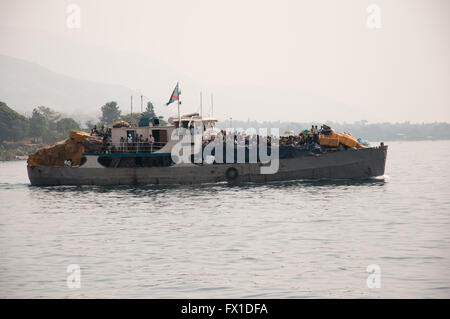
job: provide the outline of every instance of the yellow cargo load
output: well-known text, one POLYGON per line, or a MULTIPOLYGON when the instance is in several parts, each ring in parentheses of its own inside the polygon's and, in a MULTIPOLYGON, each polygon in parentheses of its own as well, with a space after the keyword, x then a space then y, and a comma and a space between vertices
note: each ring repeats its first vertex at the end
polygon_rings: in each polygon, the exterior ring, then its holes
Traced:
POLYGON ((71 160, 72 166, 76 166, 81 164, 82 154, 84 150, 83 143, 84 140, 90 137, 90 134, 83 132, 71 130, 69 134, 70 138, 44 147, 38 150, 33 154, 29 155, 28 160, 28 167, 41 166, 64 166, 64 162, 67 160, 71 160))
POLYGON ((319 136, 319 144, 322 146, 334 147, 338 147, 339 145, 339 138, 337 137, 331 137, 321 134, 319 136))
POLYGON ((354 138, 351 134, 344 132, 345 133, 340 133, 340 138, 339 136, 340 143, 349 147, 364 148, 366 148, 366 146, 358 142, 356 138, 354 138))
POLYGON ((64 162, 69 159, 72 161, 72 165, 80 165, 83 149, 82 143, 77 143, 75 140, 67 139, 44 147, 38 150, 33 154, 29 155, 28 162, 28 167, 39 166, 64 166, 64 162))
POLYGON ((90 134, 85 132, 79 131, 71 130, 69 134, 70 139, 71 139, 79 143, 82 143, 86 138, 90 137, 90 134))
POLYGON ((340 144, 344 145, 350 148, 366 148, 366 146, 360 143, 350 134, 345 132, 343 133, 337 133, 333 131, 330 135, 319 135, 319 144, 325 146, 336 147, 340 144))
POLYGON ((338 133, 339 135, 339 143, 351 148, 356 147, 357 143, 358 144, 357 140, 350 135, 351 134, 343 133, 338 133))

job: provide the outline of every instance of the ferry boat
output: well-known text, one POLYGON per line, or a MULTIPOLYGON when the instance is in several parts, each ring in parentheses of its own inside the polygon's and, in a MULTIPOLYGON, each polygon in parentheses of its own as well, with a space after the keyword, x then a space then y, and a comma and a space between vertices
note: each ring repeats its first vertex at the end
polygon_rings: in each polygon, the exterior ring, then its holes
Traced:
POLYGON ((230 149, 226 149, 224 141, 223 149, 217 148, 208 156, 204 156, 205 142, 213 140, 222 133, 215 128, 217 119, 193 113, 168 119, 168 125, 160 125, 157 118, 152 118, 146 126, 135 126, 125 125, 112 128, 106 142, 102 142, 86 133, 71 132, 70 139, 44 148, 29 156, 27 169, 31 185, 133 185, 156 184, 189 184, 230 182, 234 183, 251 182, 259 183, 303 179, 365 179, 384 175, 388 147, 382 143, 375 147, 364 147, 348 134, 315 135, 321 139, 321 143, 308 143, 301 146, 281 146, 274 140, 269 139, 269 144, 256 145, 256 156, 251 160, 252 145, 235 143, 230 149), (181 163, 173 151, 178 147, 192 150, 191 161, 181 163), (201 131, 202 144, 199 150, 195 151, 194 134, 197 130, 201 131), (262 147, 266 152, 270 161, 265 160, 260 156, 262 147), (276 170, 269 170, 276 160, 276 170), (196 154, 200 154, 197 160, 193 160, 196 154))

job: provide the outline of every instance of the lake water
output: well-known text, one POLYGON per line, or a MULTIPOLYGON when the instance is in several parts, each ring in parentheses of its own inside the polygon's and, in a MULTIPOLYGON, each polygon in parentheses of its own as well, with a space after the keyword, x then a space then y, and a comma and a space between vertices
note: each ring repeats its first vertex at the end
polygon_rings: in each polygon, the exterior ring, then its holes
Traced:
POLYGON ((168 297, 191 298, 248 298, 335 298, 450 297, 450 141, 390 142, 388 152, 386 174, 383 178, 362 182, 309 182, 301 181, 256 185, 231 186, 226 184, 197 186, 97 187, 34 187, 29 185, 25 161, 0 162, 0 298, 65 298, 98 297, 155 298, 168 297), (82 287, 69 289, 67 283, 67 267, 72 264, 80 265, 82 287), (368 265, 379 265, 380 288, 368 288, 368 265))

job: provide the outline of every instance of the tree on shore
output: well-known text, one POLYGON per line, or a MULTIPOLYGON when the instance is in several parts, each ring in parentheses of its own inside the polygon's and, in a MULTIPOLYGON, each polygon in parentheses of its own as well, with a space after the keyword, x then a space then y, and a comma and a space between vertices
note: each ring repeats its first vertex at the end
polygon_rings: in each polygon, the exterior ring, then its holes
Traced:
POLYGON ((77 130, 77 131, 81 130, 80 124, 73 119, 71 118, 63 118, 56 122, 56 136, 58 140, 61 139, 61 140, 67 138, 68 134, 71 130, 77 130))
POLYGON ((71 130, 80 130, 80 124, 71 118, 61 118, 61 114, 47 107, 41 106, 34 109, 31 117, 29 121, 29 136, 37 139, 41 139, 43 143, 50 143, 68 138, 68 132, 71 130))
POLYGON ((146 109, 143 115, 148 115, 152 117, 155 117, 156 116, 154 111, 154 107, 152 103, 152 102, 148 101, 146 109))
POLYGON ((120 120, 125 121, 131 124, 137 124, 142 116, 144 114, 142 113, 133 113, 132 116, 129 112, 128 114, 125 114, 120 117, 120 120))
POLYGON ((32 115, 30 119, 30 136, 36 138, 43 138, 47 129, 46 124, 46 120, 43 114, 42 115, 36 107, 35 109, 33 109, 32 115))
POLYGON ((108 126, 113 124, 115 122, 121 118, 121 112, 119 108, 118 107, 117 102, 113 101, 107 103, 101 107, 102 115, 100 119, 100 122, 104 125, 108 126))
POLYGON ((25 137, 29 134, 29 119, 13 110, 4 102, 0 102, 0 144, 4 141, 16 141, 20 140, 25 137))

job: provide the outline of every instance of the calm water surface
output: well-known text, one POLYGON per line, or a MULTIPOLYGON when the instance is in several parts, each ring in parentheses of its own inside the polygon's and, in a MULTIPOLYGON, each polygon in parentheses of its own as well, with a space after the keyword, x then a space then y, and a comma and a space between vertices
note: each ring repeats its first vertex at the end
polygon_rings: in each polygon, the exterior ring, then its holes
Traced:
POLYGON ((348 297, 380 298, 405 297, 450 297, 450 141, 428 142, 391 142, 388 154, 386 177, 363 182, 309 182, 301 181, 256 185, 231 186, 224 184, 199 186, 145 187, 34 187, 29 185, 24 161, 0 162, 0 297, 9 298, 151 297, 209 298, 224 297, 287 298, 348 297), (68 289, 66 281, 69 264, 78 264, 81 268, 81 289, 68 289), (372 264, 380 265, 381 272, 381 288, 368 289, 366 267, 372 264))

